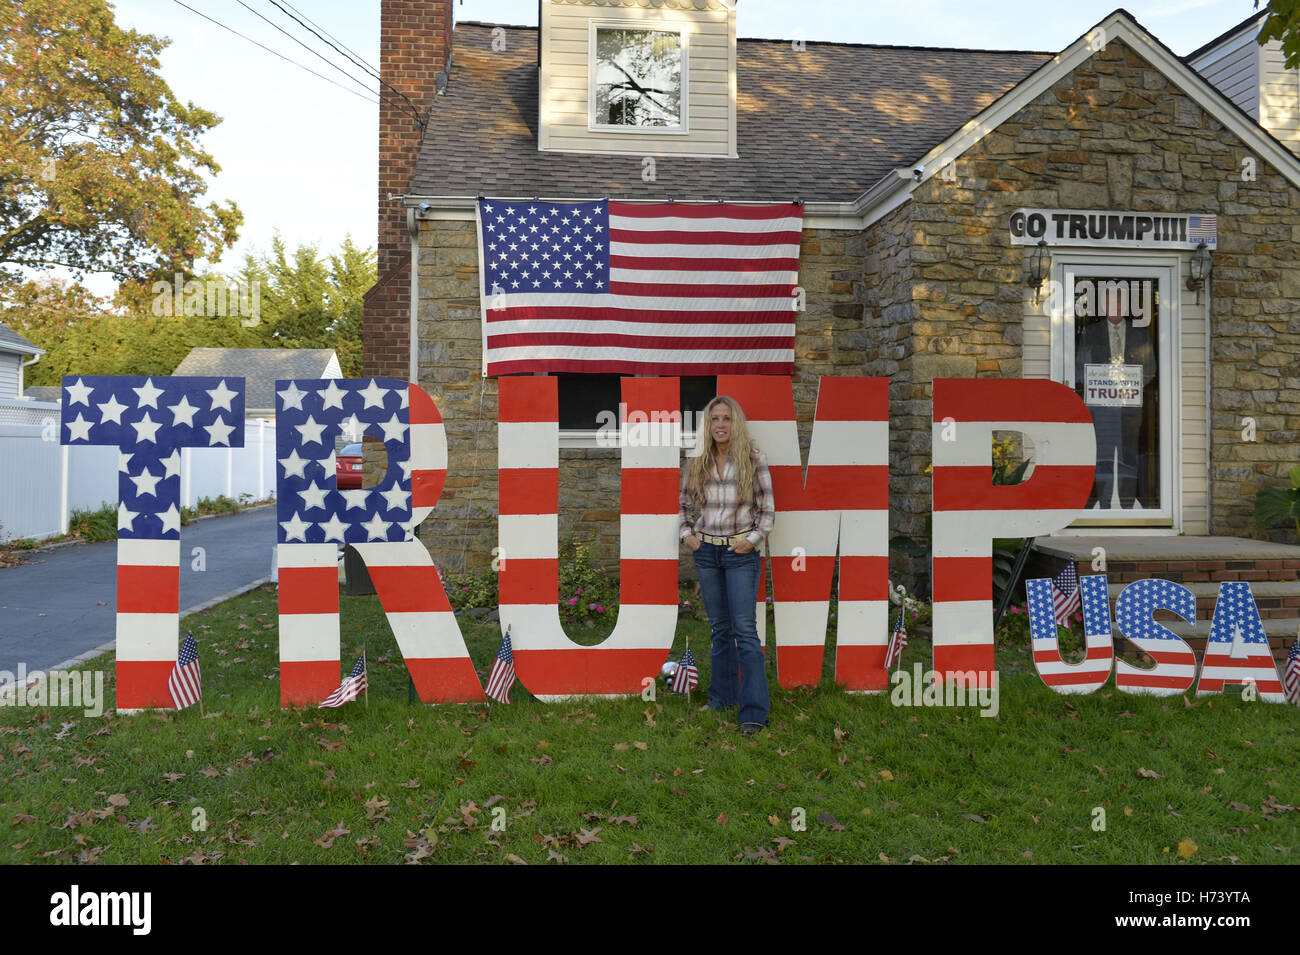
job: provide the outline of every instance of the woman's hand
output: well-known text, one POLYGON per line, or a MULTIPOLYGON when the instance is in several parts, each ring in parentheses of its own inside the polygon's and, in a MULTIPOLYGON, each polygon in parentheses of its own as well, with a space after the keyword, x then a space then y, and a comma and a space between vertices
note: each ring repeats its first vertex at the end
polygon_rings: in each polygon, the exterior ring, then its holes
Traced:
POLYGON ((693 534, 686 536, 683 540, 691 551, 694 552, 698 550, 702 543, 700 539, 693 534))
POLYGON ((740 555, 746 554, 754 550, 754 545, 747 538, 732 546, 728 549, 740 555))

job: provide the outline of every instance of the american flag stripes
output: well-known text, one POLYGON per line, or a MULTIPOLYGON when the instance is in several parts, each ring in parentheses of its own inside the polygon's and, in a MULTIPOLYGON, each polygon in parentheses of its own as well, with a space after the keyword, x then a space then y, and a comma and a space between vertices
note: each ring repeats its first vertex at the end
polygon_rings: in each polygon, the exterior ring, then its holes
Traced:
POLYGON ((888 645, 885 661, 885 669, 887 670, 895 664, 901 657, 901 653, 906 649, 908 641, 905 625, 905 616, 906 608, 902 607, 900 611, 888 645))
MULTIPOLYGON (((869 377, 823 377, 820 382, 805 472, 791 379, 754 375, 723 375, 718 377, 718 392, 736 398, 745 412, 752 440, 767 456, 777 514, 767 546, 771 568, 777 674, 780 687, 816 686, 822 679, 832 588, 838 563, 838 602, 835 622, 835 682, 850 692, 878 692, 888 687, 884 662, 890 630, 888 592, 889 380, 869 377)), ((756 616, 760 644, 766 639, 765 569, 761 567, 756 616)))
POLYGON ((698 687, 698 670, 693 652, 688 646, 674 674, 672 688, 675 693, 688 693, 698 687))
POLYGON ((510 704, 509 693, 516 679, 510 635, 508 631, 504 637, 490 671, 486 694, 493 699, 506 704, 510 704))
POLYGON ((640 203, 614 201, 558 202, 482 199, 478 204, 485 368, 489 376, 529 372, 621 373, 643 375, 789 374, 793 371, 796 290, 804 208, 798 204, 764 205, 640 203))
POLYGON ((1078 579, 1074 564, 1071 560, 1053 581, 1053 605, 1056 624, 1069 628, 1070 614, 1080 609, 1080 596, 1078 579))
POLYGON ((1288 702, 1300 706, 1300 638, 1292 643, 1288 653, 1287 661, 1282 681, 1285 695, 1288 702))
POLYGON ((1065 385, 1044 379, 935 378, 933 388, 933 596, 934 669, 941 674, 972 670, 990 675, 995 669, 993 623, 992 542, 995 538, 1039 536, 1067 526, 1077 518, 1095 479, 1096 434, 1091 414, 1081 398, 1065 385), (1014 487, 992 485, 991 439, 995 431, 1017 431, 1027 435, 1035 448, 1035 469, 1027 481, 1014 487))
POLYGON ((641 693, 643 676, 657 672, 672 646, 678 618, 678 524, 681 453, 671 424, 648 422, 651 412, 679 409, 678 383, 671 379, 623 378, 621 386, 627 417, 629 431, 639 429, 621 449, 619 612, 613 633, 599 646, 579 646, 565 634, 558 607, 558 384, 552 376, 506 376, 499 381, 499 545, 508 558, 500 562, 499 599, 501 624, 519 630, 512 645, 518 678, 542 701, 578 694, 605 695, 641 693))
POLYGON ((333 693, 320 702, 319 707, 324 708, 337 708, 357 698, 367 687, 367 679, 365 653, 363 652, 355 664, 350 674, 333 693))
POLYGON ((184 641, 176 664, 168 680, 168 688, 173 704, 178 711, 184 709, 201 700, 201 674, 196 642, 190 632, 184 641))

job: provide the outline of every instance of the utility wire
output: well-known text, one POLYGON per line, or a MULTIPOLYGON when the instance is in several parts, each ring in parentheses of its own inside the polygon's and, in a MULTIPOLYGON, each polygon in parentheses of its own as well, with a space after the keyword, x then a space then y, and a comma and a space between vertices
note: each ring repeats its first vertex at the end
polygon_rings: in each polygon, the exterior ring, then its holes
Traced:
POLYGON ((270 48, 190 6, 180 0, 172 0, 177 4, 208 21, 287 62, 337 87, 370 103, 379 104, 379 99, 372 99, 313 70, 270 48))
MULTIPOLYGON (((267 0, 273 5, 329 46, 361 68, 369 71, 382 85, 398 95, 405 101, 423 131, 426 125, 418 108, 406 95, 383 79, 381 75, 366 64, 359 61, 312 28, 288 10, 277 0, 267 0)), ((238 0, 242 6, 243 0, 238 0)), ((379 96, 383 96, 381 89, 379 96)))
POLYGON ((368 92, 374 94, 376 91, 370 89, 363 80, 355 76, 302 41, 288 32, 242 0, 235 0, 238 4, 311 53, 355 83, 359 85, 368 92))
POLYGON ((355 57, 354 61, 364 68, 369 73, 377 78, 381 77, 379 72, 367 61, 348 47, 340 40, 332 35, 322 26, 314 21, 304 13, 285 0, 283 6, 292 11, 305 21, 318 29, 328 38, 341 46, 343 50, 355 57))

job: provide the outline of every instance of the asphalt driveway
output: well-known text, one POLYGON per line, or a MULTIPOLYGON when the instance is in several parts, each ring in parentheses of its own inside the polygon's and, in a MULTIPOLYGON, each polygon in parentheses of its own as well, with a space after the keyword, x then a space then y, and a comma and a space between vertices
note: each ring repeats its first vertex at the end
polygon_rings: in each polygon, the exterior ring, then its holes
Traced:
MULTIPOLYGON (((77 544, 31 554, 28 564, 0 569, 0 670, 15 673, 20 660, 29 670, 46 668, 115 640, 116 542, 77 544)), ((248 510, 233 516, 203 519, 181 529, 180 604, 182 611, 234 591, 270 575, 275 536, 275 505, 248 510), (193 549, 203 547, 206 569, 194 571, 193 549)))

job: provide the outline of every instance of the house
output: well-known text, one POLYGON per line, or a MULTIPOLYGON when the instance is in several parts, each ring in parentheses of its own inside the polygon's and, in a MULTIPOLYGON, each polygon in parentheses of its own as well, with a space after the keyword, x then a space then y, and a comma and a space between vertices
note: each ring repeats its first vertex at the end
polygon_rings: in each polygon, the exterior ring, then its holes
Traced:
POLYGON ((245 382, 245 419, 265 418, 273 421, 275 414, 275 381, 291 379, 339 379, 343 377, 337 355, 333 349, 242 348, 218 348, 196 347, 190 351, 173 372, 174 376, 243 378, 245 382))
MULTIPOLYGON (((1048 377, 1096 395, 1094 421, 1112 421, 1091 505, 1071 527, 1040 546, 1087 572, 1094 546, 1107 545, 1115 581, 1156 574, 1187 581, 1208 608, 1216 582, 1241 572, 1294 589, 1300 550, 1260 541, 1252 516, 1255 490, 1287 479, 1300 426, 1300 169, 1285 115, 1272 108, 1268 51, 1257 61, 1258 109, 1221 68, 1231 48, 1250 56, 1257 17, 1188 58, 1176 55, 1124 10, 1116 10, 1061 51, 994 51, 739 39, 736 4, 713 0, 542 0, 537 28, 454 22, 450 1, 383 0, 380 72, 403 97, 385 97, 380 116, 379 282, 367 298, 364 334, 366 373, 415 380, 434 396, 448 422, 449 476, 431 549, 440 567, 487 566, 495 540, 478 510, 496 511, 496 379, 483 375, 483 294, 475 210, 478 196, 803 203, 798 280, 807 301, 795 328, 793 382, 805 447, 821 375, 888 376, 891 396, 891 534, 920 534, 929 509, 930 394, 935 377, 1048 377), (1105 397, 1096 377, 1120 373, 1136 399, 1105 397), (651 51, 644 76, 618 55, 638 43, 651 51), (1132 333, 1106 342, 1107 300, 1132 333)), ((613 556, 617 541, 618 451, 597 448, 590 421, 618 392, 601 376, 561 376, 560 531, 613 556)), ((1294 591, 1260 589, 1260 609, 1294 631, 1294 591)), ((684 401, 712 392, 707 379, 683 384, 684 401)))
POLYGON ((54 406, 42 400, 33 402, 34 396, 24 389, 25 368, 39 361, 45 351, 0 323, 0 425, 38 425, 54 406))

